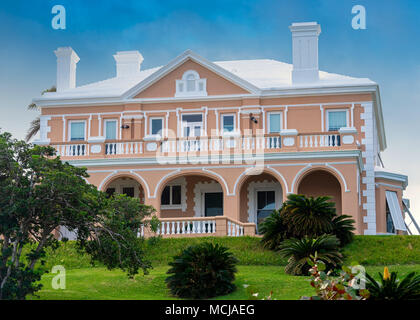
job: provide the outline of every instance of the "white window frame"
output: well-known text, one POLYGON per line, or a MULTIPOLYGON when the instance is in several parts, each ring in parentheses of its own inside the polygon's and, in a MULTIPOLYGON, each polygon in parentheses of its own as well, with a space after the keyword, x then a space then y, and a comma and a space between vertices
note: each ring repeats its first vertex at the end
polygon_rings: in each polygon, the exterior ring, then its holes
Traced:
MULTIPOLYGON (((273 115, 279 114, 280 116, 280 132, 278 132, 279 134, 283 128, 283 116, 281 111, 274 111, 272 112, 268 112, 267 115, 268 116, 267 123, 267 131, 266 129, 267 134, 271 134, 272 132, 271 132, 270 128, 271 126, 270 121, 270 116, 273 115)), ((278 133, 276 132, 274 132, 273 133, 278 133)))
POLYGON ((184 113, 180 115, 180 119, 181 125, 180 123, 181 129, 181 137, 187 138, 189 137, 185 136, 184 129, 186 127, 184 124, 183 118, 184 116, 193 115, 201 115, 202 119, 202 121, 200 122, 190 122, 189 124, 193 126, 199 124, 197 123, 201 123, 201 128, 200 137, 205 135, 205 127, 204 114, 202 113, 184 113))
POLYGON ((183 73, 182 79, 180 79, 176 80, 176 90, 175 97, 190 96, 207 96, 206 85, 206 79, 201 79, 197 71, 193 70, 189 70, 183 73), (195 85, 195 90, 193 91, 187 91, 187 80, 190 75, 194 75, 195 85), (200 86, 202 86, 202 90, 200 90, 200 86))
POLYGON ((103 136, 106 140, 106 131, 107 123, 110 122, 116 122, 116 129, 115 136, 117 140, 118 138, 118 120, 116 119, 104 119, 103 134, 103 136))
POLYGON ((237 131, 236 114, 232 113, 227 113, 225 114, 221 114, 221 123, 222 133, 233 133, 237 131), (229 116, 233 117, 233 131, 229 132, 230 131, 225 131, 224 126, 224 118, 229 116))
POLYGON ((329 113, 332 112, 341 112, 345 111, 346 113, 346 123, 345 127, 348 127, 350 122, 349 115, 349 109, 345 108, 341 108, 343 109, 327 109, 326 112, 326 118, 325 131, 328 132, 329 132, 329 113))
POLYGON ((68 139, 66 139, 70 142, 79 142, 86 141, 87 139, 87 131, 86 120, 69 120, 68 123, 68 139), (78 122, 83 122, 84 124, 84 139, 82 140, 78 140, 72 141, 71 138, 71 127, 72 123, 80 123, 78 122))
POLYGON ((161 134, 162 136, 165 129, 165 124, 164 117, 149 117, 149 135, 154 136, 158 135, 159 134, 152 134, 152 121, 155 120, 161 120, 162 124, 161 134))
MULTIPOLYGON (((181 209, 184 213, 185 212, 187 208, 186 199, 186 191, 187 193, 186 186, 186 181, 185 177, 181 177, 183 178, 178 179, 166 184, 164 188, 169 187, 170 187, 170 204, 168 205, 161 205, 160 208, 164 210, 177 210, 181 209), (172 202, 172 187, 174 186, 180 186, 181 188, 181 203, 179 204, 173 205, 172 202)), ((159 199, 160 203, 161 203, 161 199, 159 199)))

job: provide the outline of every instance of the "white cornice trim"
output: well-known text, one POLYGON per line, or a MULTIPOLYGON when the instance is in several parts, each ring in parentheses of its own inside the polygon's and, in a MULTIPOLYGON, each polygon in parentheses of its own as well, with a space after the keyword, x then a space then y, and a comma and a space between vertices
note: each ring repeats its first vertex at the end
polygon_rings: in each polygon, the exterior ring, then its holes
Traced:
MULTIPOLYGON (((288 160, 304 160, 323 159, 327 160, 332 159, 356 158, 360 171, 363 171, 363 164, 361 152, 360 150, 345 150, 341 151, 329 151, 307 152, 295 152, 273 153, 268 153, 257 156, 241 155, 224 157, 220 157, 220 162, 225 163, 229 160, 233 163, 237 163, 241 160, 247 163, 250 161, 265 161, 288 160)), ((156 158, 113 158, 111 159, 97 159, 75 160, 63 160, 63 162, 67 162, 75 166, 82 167, 94 167, 101 166, 105 167, 120 166, 147 165, 161 165, 156 158)), ((166 157, 167 165, 174 165, 183 164, 187 165, 193 163, 200 163, 202 167, 212 169, 211 162, 207 163, 203 160, 208 160, 208 157, 197 157, 192 159, 191 157, 166 157)), ((267 165, 272 165, 271 163, 267 163, 267 165)))
POLYGON ((408 184, 408 176, 401 174, 383 171, 375 171, 375 179, 383 179, 400 182, 405 190, 408 184))

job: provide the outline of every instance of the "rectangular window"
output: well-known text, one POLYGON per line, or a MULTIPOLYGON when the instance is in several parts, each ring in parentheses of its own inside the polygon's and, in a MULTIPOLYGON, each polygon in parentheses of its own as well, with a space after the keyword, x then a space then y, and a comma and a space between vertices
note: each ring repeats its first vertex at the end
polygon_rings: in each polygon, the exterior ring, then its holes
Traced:
POLYGON ((337 131, 341 128, 343 127, 347 127, 347 111, 343 110, 344 111, 328 111, 327 116, 328 114, 328 131, 337 131))
POLYGON ((279 113, 269 113, 269 133, 280 133, 281 129, 281 114, 279 113))
POLYGON ((150 118, 150 134, 153 135, 161 134, 161 132, 163 129, 163 118, 150 118))
POLYGON ((70 123, 70 141, 84 141, 85 139, 85 122, 83 121, 73 121, 71 122, 70 123))
POLYGON ((222 115, 222 124, 223 132, 233 132, 235 129, 235 116, 230 114, 231 115, 222 115))
POLYGON ((161 200, 161 205, 165 205, 169 206, 174 205, 181 205, 181 186, 179 185, 175 185, 171 186, 166 186, 163 191, 162 193, 161 200))
POLYGON ((203 123, 202 114, 192 114, 188 115, 183 115, 182 118, 182 130, 184 137, 196 137, 201 136, 203 129, 203 123))
POLYGON ((106 140, 116 140, 117 136, 117 121, 115 120, 105 120, 105 136, 106 140))

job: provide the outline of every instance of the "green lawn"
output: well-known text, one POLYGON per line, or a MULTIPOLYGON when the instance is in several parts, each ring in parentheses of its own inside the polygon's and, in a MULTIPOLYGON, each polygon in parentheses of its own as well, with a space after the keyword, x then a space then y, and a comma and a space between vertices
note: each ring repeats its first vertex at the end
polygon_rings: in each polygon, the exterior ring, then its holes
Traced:
MULTIPOLYGON (((31 297, 31 299, 46 299, 50 300, 57 299, 77 299, 81 300, 96 299, 150 300, 173 299, 166 288, 165 282, 167 267, 159 266, 153 269, 148 276, 138 275, 131 281, 122 271, 110 271, 104 268, 91 268, 75 269, 67 271, 66 290, 54 290, 51 286, 51 280, 54 275, 50 274, 44 275, 42 281, 44 287, 38 294, 41 298, 31 297)), ((239 266, 236 280, 237 290, 226 296, 217 297, 217 299, 249 299, 249 295, 242 284, 248 284, 253 288, 254 292, 258 292, 260 297, 266 296, 273 290, 273 298, 281 300, 297 300, 303 295, 311 295, 313 291, 309 284, 309 277, 299 277, 286 275, 281 266, 239 266)), ((400 276, 405 275, 412 271, 420 271, 420 265, 400 265, 398 266, 390 266, 390 271, 398 271, 400 276)), ((378 271, 383 272, 383 266, 370 266, 366 270, 377 277, 378 271)))
MULTIPOLYGON (((265 249, 261 246, 260 238, 252 237, 244 237, 238 238, 228 237, 212 238, 203 238, 160 239, 146 244, 146 255, 151 260, 154 267, 148 276, 139 275, 131 280, 122 271, 116 270, 110 271, 100 265, 91 266, 89 257, 85 254, 77 252, 74 243, 70 242, 63 244, 57 251, 48 251, 46 265, 49 270, 55 265, 65 265, 67 274, 65 290, 54 290, 51 286, 51 280, 54 274, 45 274, 42 278, 43 289, 38 294, 41 299, 135 299, 173 299, 166 290, 165 280, 169 262, 173 256, 190 245, 205 241, 209 241, 227 246, 239 260, 238 272, 236 278, 237 290, 231 294, 217 299, 250 299, 249 294, 242 285, 247 284, 262 297, 267 296, 271 290, 275 299, 298 299, 303 295, 311 295, 313 291, 309 284, 308 277, 298 277, 286 275, 283 267, 287 262, 276 253, 265 249)), ((348 264, 356 260, 365 267, 369 273, 376 276, 378 272, 382 272, 385 265, 389 266, 391 271, 398 271, 400 277, 411 271, 420 271, 420 236, 356 236, 355 241, 344 249, 345 260, 348 264)), ((40 299, 35 296, 30 299, 40 299)))

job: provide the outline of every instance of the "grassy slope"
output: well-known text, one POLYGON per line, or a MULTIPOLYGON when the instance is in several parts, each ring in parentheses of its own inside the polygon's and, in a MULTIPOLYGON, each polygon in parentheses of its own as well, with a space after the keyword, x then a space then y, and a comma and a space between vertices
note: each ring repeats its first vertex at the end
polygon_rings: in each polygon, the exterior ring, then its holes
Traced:
MULTIPOLYGON (((99 265, 95 268, 91 268, 89 256, 76 252, 74 242, 64 243, 57 251, 49 251, 47 255, 46 267, 50 270, 53 265, 65 265, 67 272, 67 290, 52 290, 51 285, 52 274, 43 275, 42 281, 44 288, 38 293, 41 299, 173 299, 168 292, 164 281, 166 277, 167 265, 173 256, 189 245, 205 241, 210 241, 222 244, 228 247, 240 261, 237 276, 236 283, 238 290, 231 294, 217 299, 249 299, 248 295, 242 285, 249 284, 262 296, 267 296, 272 289, 273 297, 277 299, 297 299, 303 295, 309 295, 313 292, 306 277, 296 277, 284 274, 283 266, 286 261, 279 257, 278 253, 266 250, 261 246, 260 239, 251 237, 233 238, 219 238, 161 239, 154 243, 148 243, 146 251, 148 257, 152 262, 154 268, 148 276, 139 275, 133 280, 128 279, 124 273, 118 270, 110 271, 99 265)), ((368 272, 377 276, 378 271, 383 271, 383 265, 392 265, 390 270, 399 271, 399 276, 403 276, 410 271, 420 271, 420 236, 356 236, 355 241, 344 250, 347 262, 357 261, 367 267, 368 272)))
MULTIPOLYGON (((49 300, 60 299, 78 299, 82 300, 93 299, 151 300, 174 299, 169 293, 165 284, 167 266, 157 266, 147 276, 139 275, 132 280, 119 270, 109 271, 104 268, 89 268, 68 270, 65 290, 52 290, 51 285, 51 280, 54 275, 48 274, 43 277, 42 282, 44 287, 38 294, 40 298, 49 300)), ((243 283, 252 286, 254 292, 258 292, 260 297, 265 297, 273 290, 273 298, 281 300, 297 300, 303 295, 312 295, 313 291, 309 284, 309 277, 298 277, 286 275, 281 266, 239 266, 235 283, 238 289, 234 292, 226 296, 217 297, 217 299, 250 299, 249 295, 244 288, 243 283)), ((404 266, 391 266, 389 271, 398 271, 400 276, 405 276, 408 272, 420 269, 420 265, 406 265, 404 266)), ((384 270, 379 266, 370 266, 366 270, 377 277, 377 273, 384 270)), ((38 299, 36 296, 30 299, 38 299)))
MULTIPOLYGON (((256 265, 277 266, 286 264, 285 259, 281 258, 278 253, 264 249, 262 246, 259 238, 251 237, 243 237, 239 238, 227 237, 211 237, 207 238, 191 238, 169 239, 161 239, 155 243, 149 243, 146 250, 148 258, 152 261, 153 266, 167 266, 172 257, 180 252, 189 245, 205 241, 210 241, 227 246, 239 260, 239 265, 256 265)), ((365 266, 370 265, 403 264, 420 264, 420 236, 356 236, 355 241, 344 249, 345 258, 348 263, 355 261, 365 266)), ((70 242, 62 245, 58 250, 48 252, 47 266, 50 270, 53 265, 64 265, 67 270, 77 268, 90 268, 90 262, 89 256, 78 253, 75 249, 74 243, 70 242)))

